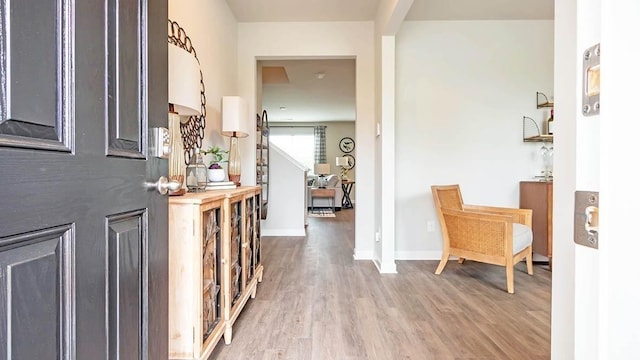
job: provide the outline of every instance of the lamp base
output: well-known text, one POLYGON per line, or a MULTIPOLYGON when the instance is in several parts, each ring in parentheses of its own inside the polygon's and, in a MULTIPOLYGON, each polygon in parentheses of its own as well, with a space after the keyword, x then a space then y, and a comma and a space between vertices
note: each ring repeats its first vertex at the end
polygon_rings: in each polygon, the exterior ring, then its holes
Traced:
POLYGON ((241 186, 240 180, 241 176, 242 175, 235 175, 229 174, 229 181, 232 181, 237 187, 241 186))
MULTIPOLYGON (((169 195, 182 195, 186 192, 184 180, 186 176, 186 169, 182 136, 180 130, 180 118, 178 114, 170 111, 168 114, 168 121, 170 136, 170 149, 168 169, 169 180, 180 182, 181 185, 179 190, 173 191, 169 191, 169 195)), ((170 108, 174 108, 172 104, 170 108)))
POLYGON ((229 181, 232 181, 238 187, 240 186, 241 168, 241 159, 239 153, 239 148, 238 139, 235 135, 230 138, 230 144, 228 160, 228 173, 229 181))

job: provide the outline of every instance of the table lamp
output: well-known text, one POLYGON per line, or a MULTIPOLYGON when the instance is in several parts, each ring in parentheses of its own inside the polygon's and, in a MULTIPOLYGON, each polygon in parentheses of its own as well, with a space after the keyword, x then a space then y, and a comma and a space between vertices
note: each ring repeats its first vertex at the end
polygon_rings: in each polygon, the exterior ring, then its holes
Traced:
POLYGON ((314 166, 314 173, 319 176, 318 187, 321 188, 325 188, 326 186, 324 179, 325 175, 331 174, 330 173, 330 168, 329 164, 325 163, 316 163, 314 166))
POLYGON ((174 180, 181 183, 180 189, 176 191, 170 191, 168 195, 181 195, 185 192, 184 188, 186 172, 185 156, 180 128, 180 116, 200 115, 201 103, 200 83, 201 75, 198 62, 194 55, 184 49, 170 43, 168 43, 168 101, 169 105, 168 124, 170 136, 169 175, 170 180, 174 180))
POLYGON ((238 96, 222 96, 222 135, 230 137, 230 144, 228 160, 228 171, 229 181, 233 181, 237 186, 241 186, 241 160, 239 150, 238 138, 249 136, 245 126, 249 122, 248 111, 248 107, 246 101, 242 98, 238 96))
POLYGON ((336 166, 339 166, 341 169, 341 180, 348 180, 348 168, 349 162, 347 157, 336 157, 336 166))

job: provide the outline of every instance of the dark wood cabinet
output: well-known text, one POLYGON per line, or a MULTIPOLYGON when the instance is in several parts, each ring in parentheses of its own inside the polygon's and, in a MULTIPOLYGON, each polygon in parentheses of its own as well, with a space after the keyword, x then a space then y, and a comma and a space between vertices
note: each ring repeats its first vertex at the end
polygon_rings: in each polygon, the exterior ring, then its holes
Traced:
POLYGON ((520 208, 533 209, 532 225, 533 229, 533 252, 548 257, 550 266, 552 261, 553 211, 553 182, 541 181, 522 181, 520 184, 520 208))

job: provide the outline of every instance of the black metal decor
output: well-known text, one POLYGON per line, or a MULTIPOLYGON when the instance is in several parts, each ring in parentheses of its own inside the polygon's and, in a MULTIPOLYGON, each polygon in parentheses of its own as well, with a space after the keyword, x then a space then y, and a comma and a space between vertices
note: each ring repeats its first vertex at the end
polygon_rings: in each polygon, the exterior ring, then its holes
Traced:
MULTIPOLYGON (((203 79, 202 71, 200 68, 201 102, 201 115, 194 116, 190 116, 187 122, 180 123, 180 127, 185 155, 185 164, 188 165, 191 157, 195 152, 195 148, 202 148, 202 141, 205 135, 204 131, 206 123, 206 104, 205 87, 203 79)), ((168 19, 168 42, 185 50, 190 53, 191 52, 200 66, 200 63, 195 49, 192 44, 191 40, 186 34, 185 30, 176 22, 168 19)))

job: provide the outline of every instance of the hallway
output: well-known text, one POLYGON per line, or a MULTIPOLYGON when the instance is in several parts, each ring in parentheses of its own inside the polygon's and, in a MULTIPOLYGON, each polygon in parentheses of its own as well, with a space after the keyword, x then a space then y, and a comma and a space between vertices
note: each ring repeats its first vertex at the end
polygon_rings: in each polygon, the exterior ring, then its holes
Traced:
POLYGON ((337 211, 337 218, 309 218, 308 237, 264 237, 263 242, 264 279, 258 287, 257 297, 250 300, 234 327, 232 344, 226 345, 221 340, 210 359, 378 359, 382 360, 405 359, 550 359, 550 321, 551 273, 543 266, 535 266, 533 278, 527 275, 524 263, 516 267, 514 296, 506 293, 504 268, 469 261, 463 265, 451 260, 441 276, 433 275, 438 261, 397 261, 398 274, 380 275, 371 261, 353 261, 354 233, 353 222, 354 210, 337 211))

